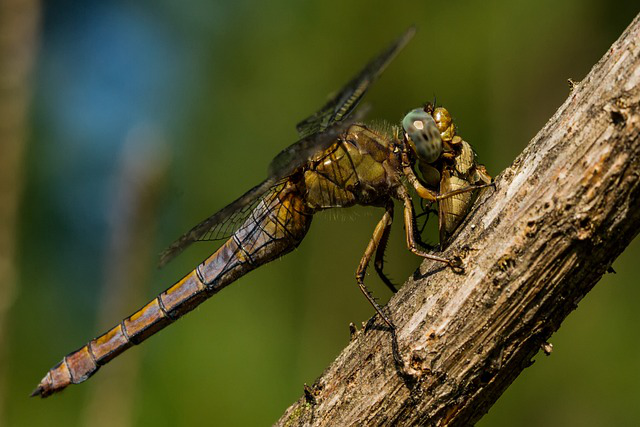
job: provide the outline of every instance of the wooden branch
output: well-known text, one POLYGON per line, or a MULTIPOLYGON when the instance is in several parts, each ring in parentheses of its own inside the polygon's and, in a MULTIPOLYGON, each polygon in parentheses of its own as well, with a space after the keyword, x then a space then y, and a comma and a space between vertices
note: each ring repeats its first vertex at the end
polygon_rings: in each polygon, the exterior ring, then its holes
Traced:
POLYGON ((394 365, 390 336, 377 316, 352 341, 299 401, 293 404, 276 424, 283 426, 306 425, 469 425, 481 418, 530 361, 640 230, 640 14, 581 83, 576 85, 566 101, 511 166, 496 177, 496 189, 486 189, 446 253, 463 257, 466 271, 462 276, 427 260, 390 302, 386 309, 397 326, 399 349, 406 365, 401 369, 394 365))

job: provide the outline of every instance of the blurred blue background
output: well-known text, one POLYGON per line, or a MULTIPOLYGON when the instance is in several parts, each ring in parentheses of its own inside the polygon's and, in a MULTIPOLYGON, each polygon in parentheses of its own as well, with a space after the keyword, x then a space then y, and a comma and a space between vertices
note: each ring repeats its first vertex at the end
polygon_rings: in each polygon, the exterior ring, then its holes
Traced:
MULTIPOLYGON (((508 165, 568 96, 567 78, 582 79, 638 12, 638 4, 600 0, 455 2, 287 1, 97 1, 47 1, 43 5, 24 170, 25 186, 19 219, 18 292, 8 320, 6 426, 97 425, 102 417, 114 425, 267 425, 273 423, 349 342, 348 324, 366 321, 374 313, 355 285, 354 271, 382 210, 359 208, 320 214, 299 250, 246 276, 171 327, 107 365, 88 382, 45 400, 26 398, 49 367, 177 281, 215 248, 216 244, 198 243, 161 271, 155 268, 157 254, 180 234, 263 179, 271 156, 296 139, 295 124, 321 106, 329 93, 340 88, 364 64, 411 24, 417 24, 418 34, 373 87, 366 99, 373 107, 370 118, 398 123, 406 111, 434 97, 451 111, 464 138, 472 143, 492 176, 508 165), (139 209, 147 246, 118 246, 117 236, 128 235, 131 209, 139 209), (112 288, 114 263, 137 264, 139 280, 112 288), (154 162, 151 183, 137 194, 135 164, 154 162), (114 386, 116 396, 98 391, 125 371, 136 379, 114 386), (120 301, 102 309, 105 297, 120 301), (136 207, 136 194, 150 203, 136 207)), ((618 274, 605 276, 552 338, 553 356, 538 356, 481 422, 483 426, 522 425, 634 425, 640 418, 640 370, 638 261, 638 240, 613 264, 618 274)), ((401 283, 421 262, 405 249, 401 224, 396 220, 387 256, 390 275, 401 283)), ((390 294, 373 273, 367 283, 384 302, 390 294)))

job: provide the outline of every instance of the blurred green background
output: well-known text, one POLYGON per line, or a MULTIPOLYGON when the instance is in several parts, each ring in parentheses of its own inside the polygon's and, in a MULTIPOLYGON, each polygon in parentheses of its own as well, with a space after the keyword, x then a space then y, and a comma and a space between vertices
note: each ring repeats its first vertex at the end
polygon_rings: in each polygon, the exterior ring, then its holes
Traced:
MULTIPOLYGON (((567 78, 582 79, 639 11, 637 3, 606 0, 433 2, 401 1, 194 1, 145 0, 136 2, 91 0, 82 2, 48 1, 41 5, 24 154, 21 169, 22 187, 16 237, 16 281, 4 327, 2 376, 5 390, 0 423, 7 426, 62 425, 270 425, 302 392, 304 383, 312 383, 349 341, 348 323, 366 321, 374 314, 355 284, 354 271, 382 210, 359 208, 319 214, 299 250, 246 276, 171 327, 107 365, 92 380, 45 400, 27 398, 48 368, 178 280, 214 249, 217 243, 199 243, 162 270, 156 270, 156 254, 180 234, 263 179, 270 158, 297 138, 294 125, 322 105, 329 93, 340 88, 367 61, 411 24, 419 26, 417 35, 374 86, 365 100, 373 106, 370 118, 398 122, 406 111, 434 97, 451 111, 462 133, 494 176, 508 165, 568 96, 567 78)), ((639 259, 640 249, 637 239, 613 265, 618 274, 605 276, 552 338, 554 353, 549 357, 539 355, 479 424, 483 426, 637 425, 640 418, 639 259)), ((387 259, 389 273, 400 283, 421 262, 404 248, 401 221, 395 222, 387 259)), ((390 295, 374 273, 367 283, 384 302, 390 295)))

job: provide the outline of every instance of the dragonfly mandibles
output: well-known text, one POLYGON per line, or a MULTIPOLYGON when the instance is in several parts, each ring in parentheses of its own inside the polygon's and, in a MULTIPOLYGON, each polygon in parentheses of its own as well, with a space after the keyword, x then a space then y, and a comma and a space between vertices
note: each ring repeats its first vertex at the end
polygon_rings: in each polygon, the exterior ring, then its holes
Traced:
POLYGON ((424 252, 419 245, 412 199, 406 185, 412 185, 419 197, 429 204, 438 202, 440 241, 444 245, 471 206, 474 190, 489 185, 491 180, 483 166, 476 163, 475 152, 458 136, 448 110, 428 104, 406 114, 401 126, 367 125, 357 122, 362 114, 352 113, 371 84, 416 32, 412 27, 369 64, 317 112, 296 125, 301 139, 278 154, 270 165, 267 179, 183 235, 161 255, 161 264, 168 262, 190 244, 198 240, 227 239, 221 247, 188 275, 106 333, 66 356, 46 374, 32 395, 44 397, 87 379, 103 365, 133 345, 139 343, 173 322, 246 273, 293 250, 303 239, 310 226, 314 213, 325 209, 352 206, 356 204, 385 208, 385 213, 376 227, 356 272, 356 280, 362 292, 384 321, 394 330, 393 323, 384 313, 365 286, 364 277, 369 262, 375 256, 374 265, 383 282, 393 291, 397 290, 383 272, 383 256, 393 217, 393 199, 401 200, 403 206, 407 245, 414 254, 441 262, 456 268, 459 262, 424 252))

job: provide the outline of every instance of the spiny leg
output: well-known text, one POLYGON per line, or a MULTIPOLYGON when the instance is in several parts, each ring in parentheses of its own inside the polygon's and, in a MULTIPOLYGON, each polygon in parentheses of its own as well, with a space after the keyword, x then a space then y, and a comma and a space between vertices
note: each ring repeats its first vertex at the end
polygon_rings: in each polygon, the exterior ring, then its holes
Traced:
POLYGON ((367 247, 356 272, 356 280, 361 291, 376 311, 389 327, 389 331, 391 335, 392 352, 395 364, 401 373, 405 372, 404 362, 400 353, 395 326, 389 318, 384 313, 364 284, 364 277, 366 269, 375 250, 376 256, 374 264, 376 270, 385 284, 394 292, 396 292, 395 287, 382 271, 383 267, 383 260, 384 252, 391 228, 394 208, 393 203, 390 199, 385 207, 386 211, 374 230, 373 236, 367 247))
POLYGON ((388 237, 393 217, 393 204, 390 200, 386 207, 386 211, 382 218, 377 225, 361 260, 356 272, 356 281, 361 291, 376 311, 394 332, 395 327, 389 318, 385 315, 380 307, 364 284, 364 277, 369 263, 374 253, 377 252, 376 257, 376 269, 385 283, 395 292, 395 288, 382 272, 382 262, 380 262, 380 266, 378 270, 378 258, 382 258, 384 251, 384 247, 380 252, 381 242, 385 244, 388 237))
POLYGON ((492 183, 488 183, 476 185, 472 185, 459 189, 437 195, 437 201, 442 200, 460 194, 496 185, 493 182, 492 183))
POLYGON ((404 218, 406 234, 407 244, 408 247, 411 252, 421 257, 445 263, 453 268, 457 268, 460 266, 454 261, 428 253, 418 248, 418 239, 416 239, 415 226, 415 214, 411 198, 406 189, 401 185, 398 190, 398 195, 404 204, 404 218))
POLYGON ((386 211, 383 217, 377 226, 373 236, 372 240, 376 238, 378 234, 377 231, 380 226, 384 226, 377 245, 375 259, 374 262, 374 267, 383 283, 394 293, 398 292, 396 287, 383 271, 384 261, 384 255, 390 234, 394 210, 393 202, 389 201, 386 207, 386 211))

